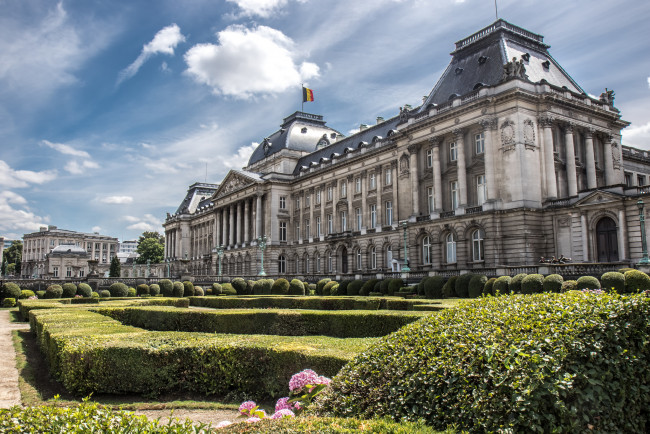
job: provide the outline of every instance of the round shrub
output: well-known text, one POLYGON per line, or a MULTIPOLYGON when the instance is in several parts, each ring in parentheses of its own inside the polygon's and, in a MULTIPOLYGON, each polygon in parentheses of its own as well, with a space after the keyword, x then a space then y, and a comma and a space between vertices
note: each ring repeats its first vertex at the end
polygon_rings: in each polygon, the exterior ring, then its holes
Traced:
POLYGON ((1 297, 18 299, 20 296, 21 292, 21 288, 15 283, 11 282, 8 282, 3 285, 3 293, 1 297))
POLYGON ((100 296, 101 295, 97 292, 93 291, 92 293, 91 291, 91 298, 99 298, 100 296))
POLYGON ((173 285, 172 296, 178 298, 183 297, 185 288, 182 282, 174 282, 173 285))
POLYGON ((387 279, 382 280, 380 284, 380 292, 385 295, 387 295, 389 291, 389 287, 391 280, 390 278, 385 278, 387 279))
POLYGON ((332 280, 328 278, 326 278, 318 281, 316 287, 316 294, 319 295, 323 295, 323 289, 326 284, 332 280))
POLYGON ((293 279, 289 284, 289 294, 292 295, 305 295, 305 288, 303 282, 297 279, 293 279))
POLYGON ((172 297, 173 295, 173 283, 171 280, 167 279, 163 279, 159 281, 160 290, 164 297, 172 297))
POLYGON ((42 291, 43 290, 39 291, 36 291, 36 296, 40 299, 44 299, 46 294, 46 291, 42 291))
POLYGON ((151 284, 149 287, 149 294, 152 296, 157 296, 159 293, 160 295, 160 286, 157 284, 151 284))
POLYGON ((545 277, 543 283, 543 292, 552 292, 557 293, 561 292, 564 280, 562 276, 558 274, 552 274, 545 277))
POLYGON ((57 284, 53 284, 53 285, 48 286, 46 290, 45 298, 50 299, 56 299, 61 298, 62 294, 63 294, 63 290, 61 286, 57 284))
POLYGON ((530 274, 525 276, 522 280, 521 285, 521 292, 524 294, 531 294, 542 293, 543 289, 544 276, 540 274, 530 274))
POLYGON ((224 283, 222 286, 222 292, 224 295, 231 296, 237 295, 237 292, 233 287, 231 283, 224 283))
POLYGON ((141 296, 144 295, 149 295, 150 293, 150 289, 149 285, 145 284, 138 284, 136 288, 137 295, 141 296))
POLYGON ((483 295, 494 295, 493 289, 494 283, 497 279, 493 277, 493 278, 488 279, 485 284, 483 290, 483 295))
POLYGON ((625 293, 635 293, 638 291, 642 292, 650 289, 650 277, 645 273, 638 270, 629 270, 624 274, 625 280, 625 293))
POLYGON ((35 294, 33 291, 29 290, 22 290, 20 295, 19 298, 20 299, 27 299, 27 298, 35 296, 35 294))
MULTIPOLYGON (((243 278, 237 277, 239 278, 234 278, 231 283, 232 287, 236 290, 237 294, 246 294, 247 289, 247 285, 245 280, 243 278)), ((287 285, 287 289, 288 291, 288 287, 287 285)))
POLYGON ((635 270, 634 268, 624 267, 626 268, 622 268, 616 271, 619 271, 617 272, 624 274, 628 271, 635 270))
POLYGON ((197 296, 204 296, 204 291, 202 287, 198 286, 197 285, 194 289, 195 291, 194 295, 197 296))
POLYGON ((353 281, 351 280, 343 280, 343 281, 339 283, 339 287, 337 293, 337 295, 347 295, 347 289, 348 285, 353 281))
POLYGON ((73 283, 64 283, 62 286, 63 291, 62 298, 72 298, 76 295, 77 291, 77 286, 73 283))
POLYGON ((103 289, 105 290, 99 290, 98 293, 99 297, 102 298, 110 298, 111 296, 111 294, 109 290, 103 289))
POLYGON ((445 279, 441 276, 436 275, 425 279, 423 279, 423 286, 424 296, 429 299, 440 299, 443 297, 443 293, 442 289, 445 283, 445 279))
POLYGON ((375 279, 371 279, 367 281, 361 286, 361 287, 359 291, 359 295, 364 296, 368 296, 370 292, 374 292, 374 289, 378 282, 379 284, 381 280, 375 279))
POLYGON ((110 285, 109 290, 111 297, 126 297, 128 293, 128 289, 129 289, 126 284, 119 282, 117 282, 110 285))
POLYGON ((511 280, 511 276, 500 276, 495 280, 493 287, 493 295, 506 295, 510 293, 509 286, 511 280))
POLYGON ((600 279, 602 288, 607 291, 614 291, 618 293, 625 293, 625 274, 618 272, 607 272, 602 275, 600 279))
POLYGON ((129 287, 127 290, 127 297, 135 297, 137 294, 137 292, 135 288, 129 287))
POLYGON ((274 283, 273 279, 261 279, 257 281, 256 281, 253 287, 253 293, 257 295, 267 294, 271 294, 272 288, 272 287, 274 283))
POLYGON ((289 293, 289 289, 290 285, 288 280, 283 278, 276 279, 272 286, 271 291, 272 294, 281 295, 285 295, 289 293))
POLYGON ((562 283, 561 291, 564 292, 575 290, 577 287, 577 281, 575 280, 567 280, 562 283))
POLYGON ((249 295, 253 294, 253 288, 255 281, 251 280, 246 280, 246 289, 245 294, 249 295))
POLYGON ((220 295, 222 292, 222 286, 220 283, 216 283, 216 282, 212 284, 212 294, 215 295, 220 295))
POLYGON ((487 276, 483 275, 474 274, 469 282, 468 289, 468 293, 470 298, 476 298, 480 297, 483 293, 485 285, 488 279, 487 276))
POLYGON ((403 286, 404 288, 404 283, 402 279, 400 278, 395 278, 390 280, 388 287, 388 291, 387 295, 391 296, 400 291, 403 286))
POLYGON ((600 283, 598 279, 592 276, 583 276, 579 278, 578 277, 576 289, 578 290, 589 289, 593 290, 596 289, 600 289, 601 287, 600 283))
POLYGON ((461 274, 455 282, 455 292, 457 297, 465 298, 469 298, 469 283, 475 274, 470 273, 465 274, 461 274))
POLYGON ((330 291, 330 295, 333 296, 334 296, 338 295, 339 287, 340 286, 339 283, 335 282, 335 284, 331 287, 330 291))
POLYGON ((15 306, 16 304, 16 299, 14 298, 9 297, 2 300, 2 307, 5 308, 11 308, 15 306))
POLYGON ((525 272, 519 274, 515 275, 511 280, 508 287, 510 293, 514 293, 516 294, 521 293, 521 285, 523 280, 526 276, 525 272))
POLYGON ((443 286, 442 290, 443 294, 443 298, 450 298, 457 297, 455 290, 455 287, 458 276, 452 276, 447 280, 443 286))
POLYGON ((77 288, 77 295, 81 295, 83 297, 88 298, 92 296, 92 289, 88 284, 84 283, 80 283, 77 288))
POLYGON ((347 289, 347 295, 350 296, 358 296, 362 287, 364 283, 362 280, 355 280, 348 284, 347 289))
POLYGON ((337 416, 370 419, 388 418, 398 421, 421 419, 434 430, 444 430, 453 424, 459 432, 646 432, 650 395, 646 391, 650 385, 647 368, 650 357, 650 323, 650 299, 643 296, 595 295, 573 292, 562 294, 551 293, 522 296, 484 298, 467 303, 462 310, 448 309, 410 324, 381 339, 342 368, 325 391, 310 408, 320 416, 337 416), (514 325, 495 330, 495 325, 505 323, 514 325))
POLYGON ((328 296, 333 295, 332 292, 332 288, 333 288, 338 285, 338 282, 334 281, 329 281, 331 282, 327 282, 323 287, 322 294, 324 296, 328 296))
POLYGON ((189 297, 194 295, 194 286, 192 282, 190 281, 183 281, 183 286, 184 288, 183 293, 183 297, 189 297))

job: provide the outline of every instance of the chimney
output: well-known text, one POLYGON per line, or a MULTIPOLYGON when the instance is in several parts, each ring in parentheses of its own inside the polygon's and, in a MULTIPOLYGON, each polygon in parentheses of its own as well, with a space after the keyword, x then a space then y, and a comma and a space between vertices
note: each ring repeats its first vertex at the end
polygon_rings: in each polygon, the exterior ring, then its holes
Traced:
POLYGON ((364 130, 368 129, 368 125, 366 124, 360 124, 360 131, 364 131, 364 130))
POLYGON ((48 230, 48 228, 44 226, 41 226, 39 229, 40 232, 44 232, 48 230))
POLYGON ((425 95, 422 97, 422 103, 424 104, 426 101, 428 97, 429 96, 425 95))
POLYGON ((48 230, 56 230, 57 228, 57 226, 52 225, 48 225, 48 230))
POLYGON ((384 118, 379 116, 376 118, 377 124, 383 123, 381 122, 384 122, 384 118))

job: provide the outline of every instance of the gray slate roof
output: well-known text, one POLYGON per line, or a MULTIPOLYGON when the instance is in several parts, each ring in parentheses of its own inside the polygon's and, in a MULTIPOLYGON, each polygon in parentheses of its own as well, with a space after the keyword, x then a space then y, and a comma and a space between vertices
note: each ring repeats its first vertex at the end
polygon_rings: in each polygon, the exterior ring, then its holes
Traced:
POLYGON ((219 184, 200 183, 196 182, 190 186, 185 197, 174 214, 182 214, 193 213, 198 208, 209 205, 211 197, 218 188, 219 184))

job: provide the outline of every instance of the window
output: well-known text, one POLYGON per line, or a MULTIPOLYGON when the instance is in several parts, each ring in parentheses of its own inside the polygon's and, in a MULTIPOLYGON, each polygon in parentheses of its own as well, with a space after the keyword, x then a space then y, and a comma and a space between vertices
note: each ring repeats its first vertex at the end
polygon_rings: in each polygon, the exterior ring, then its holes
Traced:
POLYGON ((370 174, 369 181, 369 189, 371 190, 376 188, 376 175, 374 172, 370 174))
POLYGON ((310 260, 309 256, 306 256, 304 261, 305 263, 305 273, 309 273, 310 271, 310 260))
POLYGON ((286 273, 286 259, 284 255, 280 255, 278 258, 278 272, 281 274, 286 273))
POLYGON ((304 223, 305 229, 305 238, 309 238, 311 235, 310 219, 306 219, 304 223))
POLYGON ((645 180, 645 176, 643 175, 637 175, 637 180, 638 186, 644 186, 646 182, 645 180))
POLYGON ((625 173, 624 178, 625 185, 628 187, 631 187, 632 185, 632 175, 629 173, 625 173))
POLYGON ((316 272, 319 273, 321 272, 321 265, 320 254, 317 253, 315 257, 315 260, 316 272))
POLYGON ((297 240, 301 238, 300 227, 300 222, 298 221, 296 221, 295 226, 295 240, 297 240))
POLYGON ((107 263, 107 259, 106 254, 103 254, 102 257, 102 263, 107 263))
POLYGON ((456 261, 456 242, 453 233, 449 233, 446 238, 446 255, 447 263, 455 263, 456 261))
POLYGON ((299 270, 300 262, 300 261, 298 256, 296 256, 294 260, 295 264, 295 273, 300 273, 300 268, 299 270))
POLYGON ((433 213, 434 211, 434 202, 433 191, 433 187, 428 187, 427 190, 428 210, 429 214, 433 213))
POLYGON ((386 263, 388 267, 392 267, 393 254, 392 250, 392 246, 389 245, 387 248, 386 253, 386 263))
POLYGON ((356 268, 357 270, 361 270, 362 268, 362 258, 361 249, 358 249, 357 248, 355 258, 356 256, 356 268))
POLYGON ((476 180, 477 184, 477 205, 480 205, 479 206, 484 204, 486 200, 486 182, 485 175, 479 175, 476 180))
POLYGON ((371 205, 370 206, 370 227, 372 228, 376 228, 377 219, 376 212, 376 206, 377 205, 373 204, 371 205))
POLYGON ((355 192, 357 193, 361 193, 361 178, 356 178, 355 181, 355 192))
POLYGON ((356 230, 359 231, 361 230, 362 224, 362 219, 361 208, 357 208, 355 209, 356 221, 356 230))
POLYGON ((66 269, 66 277, 72 277, 72 267, 68 266, 66 269))
POLYGON ((391 185, 392 183, 392 170, 391 168, 387 168, 385 171, 385 185, 391 185))
POLYGON ((319 204, 321 203, 321 189, 317 189, 316 192, 316 203, 319 204))
POLYGON ((286 196, 280 196, 279 201, 279 208, 282 209, 286 209, 286 196))
POLYGON ((279 225, 279 237, 280 241, 282 241, 286 242, 287 240, 287 223, 285 222, 280 222, 279 225))
POLYGON ((393 221, 393 216, 392 201, 387 201, 386 203, 385 201, 386 220, 385 222, 387 226, 392 225, 393 221))
POLYGON ((85 273, 84 269, 80 269, 79 272, 79 277, 84 277, 85 273))
POLYGON ((484 237, 481 229, 476 229, 472 234, 472 245, 473 261, 484 261, 484 237))
POLYGON ((299 196, 295 201, 295 205, 296 209, 300 209, 301 202, 299 196))
POLYGON ((333 258, 331 252, 328 252, 328 272, 333 272, 333 258))
POLYGON ((450 194, 451 206, 452 210, 454 210, 458 208, 458 182, 453 180, 450 184, 450 194))
POLYGON ((332 186, 328 186, 327 191, 327 199, 328 201, 332 201, 333 199, 333 188, 332 186))
POLYGON ((427 168, 432 168, 433 164, 433 151, 432 149, 428 149, 427 151, 426 158, 426 164, 427 168))
POLYGON ((430 238, 427 236, 423 238, 422 245, 422 264, 427 265, 431 264, 431 247, 430 238))
POLYGON ((59 268, 55 266, 54 268, 53 266, 53 277, 58 277, 59 273, 59 268))
POLYGON ((347 230, 347 212, 345 211, 341 211, 340 215, 341 219, 341 232, 343 232, 347 230))
POLYGON ((347 196, 347 180, 346 182, 345 180, 341 182, 341 188, 340 186, 341 192, 341 196, 342 198, 347 196))
POLYGON ((328 214, 327 216, 328 234, 332 234, 333 232, 333 219, 331 214, 328 214))
POLYGON ((475 135, 475 152, 478 156, 478 154, 483 154, 485 150, 485 148, 484 133, 482 132, 480 133, 475 135))
POLYGON ((377 267, 377 260, 376 253, 376 249, 374 246, 370 248, 370 268, 372 269, 376 269, 377 267))
POLYGON ((321 237, 322 233, 321 228, 321 218, 319 215, 316 219, 316 228, 317 236, 320 237, 321 237))
POLYGON ((311 203, 311 199, 310 194, 306 194, 305 197, 305 206, 308 207, 309 207, 311 203))
POLYGON ((457 143, 455 142, 451 142, 449 146, 450 156, 450 161, 457 161, 458 156, 457 151, 458 153, 457 147, 457 143))

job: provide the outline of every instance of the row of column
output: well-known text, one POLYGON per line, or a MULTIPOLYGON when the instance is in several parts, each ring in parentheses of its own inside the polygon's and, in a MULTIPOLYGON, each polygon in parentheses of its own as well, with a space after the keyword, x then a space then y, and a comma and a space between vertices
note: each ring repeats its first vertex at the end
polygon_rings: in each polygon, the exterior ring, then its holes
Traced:
POLYGON ((211 253, 214 241, 213 230, 214 220, 209 222, 204 222, 191 228, 192 252, 191 256, 194 258, 202 255, 211 253))
POLYGON ((214 245, 219 246, 223 245, 227 248, 242 247, 251 244, 253 240, 262 235, 262 221, 263 217, 262 204, 262 196, 260 193, 255 197, 246 199, 215 210, 215 217, 214 245), (255 222, 254 231, 252 231, 251 222, 255 222))

